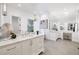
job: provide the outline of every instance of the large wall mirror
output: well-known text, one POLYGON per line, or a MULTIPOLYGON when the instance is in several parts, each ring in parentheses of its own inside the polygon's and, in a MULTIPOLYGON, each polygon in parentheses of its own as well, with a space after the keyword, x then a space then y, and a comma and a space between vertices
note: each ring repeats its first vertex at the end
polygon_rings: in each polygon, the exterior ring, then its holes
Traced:
POLYGON ((75 31, 75 24, 69 23, 68 26, 68 30, 71 31, 75 31))
POLYGON ((20 34, 21 30, 21 22, 20 24, 21 18, 16 16, 12 16, 12 24, 13 30, 16 34, 20 34))
POLYGON ((76 23, 69 23, 68 26, 68 31, 70 31, 77 32, 78 30, 78 24, 76 23))
POLYGON ((40 29, 48 29, 48 19, 44 19, 46 20, 41 20, 40 23, 40 29))
POLYGON ((27 31, 30 32, 34 32, 33 20, 32 19, 28 19, 27 31))

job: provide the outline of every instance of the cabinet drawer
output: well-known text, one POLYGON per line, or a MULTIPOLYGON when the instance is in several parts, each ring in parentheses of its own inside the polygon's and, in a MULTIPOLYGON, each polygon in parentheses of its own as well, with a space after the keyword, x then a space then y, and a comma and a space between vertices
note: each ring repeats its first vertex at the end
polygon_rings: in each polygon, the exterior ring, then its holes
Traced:
POLYGON ((16 43, 18 44, 14 44, 8 45, 6 46, 1 48, 0 50, 0 54, 7 55, 17 55, 22 53, 21 50, 22 52, 21 47, 22 49, 21 43, 16 43))

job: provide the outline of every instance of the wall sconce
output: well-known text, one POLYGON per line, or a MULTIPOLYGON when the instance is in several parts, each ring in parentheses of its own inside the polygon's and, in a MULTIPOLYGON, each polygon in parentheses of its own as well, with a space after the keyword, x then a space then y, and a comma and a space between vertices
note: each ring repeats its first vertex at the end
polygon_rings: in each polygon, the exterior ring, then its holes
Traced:
POLYGON ((3 4, 2 5, 2 14, 3 16, 7 16, 7 4, 5 3, 3 4))

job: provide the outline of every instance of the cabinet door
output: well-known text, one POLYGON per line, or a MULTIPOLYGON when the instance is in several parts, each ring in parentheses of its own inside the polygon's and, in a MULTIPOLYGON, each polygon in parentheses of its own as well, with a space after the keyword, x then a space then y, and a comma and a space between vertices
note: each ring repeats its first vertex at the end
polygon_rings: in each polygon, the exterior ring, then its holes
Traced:
POLYGON ((50 40, 52 40, 56 41, 57 37, 57 34, 54 32, 50 32, 49 37, 50 35, 49 39, 50 37, 50 40))
POLYGON ((22 46, 21 45, 23 44, 19 43, 14 43, 16 44, 12 44, 1 48, 0 50, 0 54, 5 55, 18 55, 22 54, 22 46))
POLYGON ((72 41, 79 42, 79 34, 77 32, 73 32, 72 35, 72 41))
POLYGON ((44 36, 40 36, 42 37, 38 37, 38 41, 39 41, 38 45, 39 47, 37 48, 41 49, 44 48, 44 36))
POLYGON ((22 54, 25 55, 30 55, 31 53, 31 49, 32 43, 31 45, 31 40, 28 39, 28 40, 23 41, 22 44, 22 54))
POLYGON ((32 39, 32 54, 39 54, 42 50, 43 52, 44 46, 44 37, 39 37, 32 39))
POLYGON ((0 51, 0 55, 6 55, 6 51, 4 47, 3 49, 1 46, 0 51))

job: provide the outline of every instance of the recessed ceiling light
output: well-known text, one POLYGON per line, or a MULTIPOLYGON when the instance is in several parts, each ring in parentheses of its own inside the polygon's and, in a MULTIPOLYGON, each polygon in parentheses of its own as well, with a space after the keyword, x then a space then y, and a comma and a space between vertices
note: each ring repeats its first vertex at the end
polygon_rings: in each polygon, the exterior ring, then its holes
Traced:
POLYGON ((18 8, 19 7, 23 6, 21 4, 17 4, 18 8))

